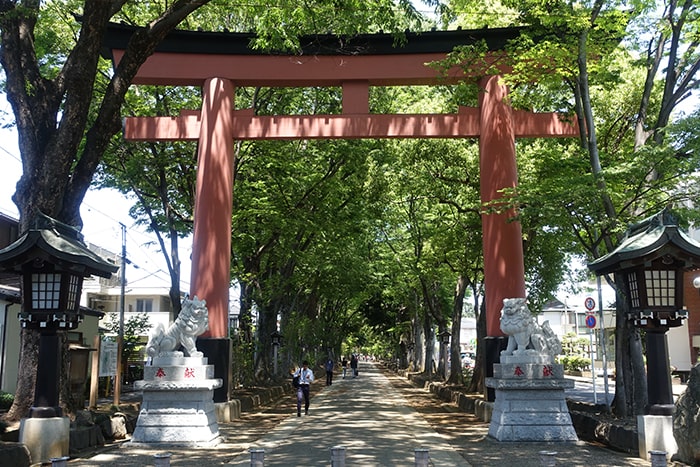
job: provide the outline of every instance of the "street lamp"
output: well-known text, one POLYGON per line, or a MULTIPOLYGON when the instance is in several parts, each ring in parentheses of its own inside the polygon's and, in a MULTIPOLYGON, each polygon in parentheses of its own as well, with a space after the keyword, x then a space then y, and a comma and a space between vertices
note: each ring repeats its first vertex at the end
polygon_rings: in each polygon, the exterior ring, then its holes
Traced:
POLYGON ((629 228, 625 239, 614 251, 588 264, 589 268, 598 275, 614 273, 629 303, 629 310, 626 317, 633 325, 646 331, 647 380, 649 405, 648 410, 649 415, 671 415, 674 409, 668 351, 666 343, 666 333, 670 327, 680 326, 688 314, 683 305, 683 275, 685 270, 698 268, 700 264, 700 245, 680 230, 675 218, 665 210, 629 228))
POLYGON ((271 335, 272 344, 273 348, 273 373, 276 377, 278 373, 278 350, 281 343, 282 336, 276 329, 271 335))
POLYGON ((35 219, 32 227, 16 241, 0 251, 0 271, 22 274, 22 310, 19 316, 22 328, 34 329, 40 332, 39 352, 34 404, 30 411, 30 418, 41 418, 60 417, 62 412, 59 406, 58 389, 62 351, 58 332, 75 329, 84 318, 79 307, 83 278, 93 274, 108 278, 119 268, 90 251, 83 242, 82 235, 75 229, 40 213, 35 219))

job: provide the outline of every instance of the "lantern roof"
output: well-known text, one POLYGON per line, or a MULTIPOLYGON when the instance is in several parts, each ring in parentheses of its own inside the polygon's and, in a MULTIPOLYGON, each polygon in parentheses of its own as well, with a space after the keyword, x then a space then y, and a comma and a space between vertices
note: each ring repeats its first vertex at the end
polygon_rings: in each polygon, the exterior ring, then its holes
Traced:
POLYGON ((598 275, 607 274, 648 264, 660 258, 671 257, 675 260, 683 262, 686 269, 700 267, 700 243, 691 238, 688 234, 679 227, 676 217, 666 208, 660 212, 628 227, 625 238, 616 249, 608 254, 588 263, 588 268, 598 275))
POLYGON ((87 276, 96 275, 103 277, 109 277, 118 270, 118 266, 88 249, 83 240, 82 234, 75 228, 43 214, 39 213, 35 219, 34 226, 27 231, 14 242, 0 251, 0 271, 21 273, 22 266, 38 258, 43 259, 77 275, 87 276))

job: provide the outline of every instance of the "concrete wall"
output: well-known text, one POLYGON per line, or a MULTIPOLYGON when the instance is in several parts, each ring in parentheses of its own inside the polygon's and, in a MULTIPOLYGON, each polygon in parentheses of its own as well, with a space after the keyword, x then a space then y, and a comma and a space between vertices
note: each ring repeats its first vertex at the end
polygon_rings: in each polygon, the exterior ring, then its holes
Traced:
POLYGON ((686 320, 688 324, 688 335, 690 343, 690 359, 692 364, 698 361, 698 355, 700 347, 700 289, 693 287, 693 280, 700 275, 700 271, 690 271, 685 274, 684 281, 684 303, 688 312, 688 319, 686 320))
POLYGON ((21 330, 18 314, 20 310, 20 305, 11 303, 0 299, 0 390, 10 393, 15 393, 18 371, 20 334, 21 330))
POLYGON ((691 351, 689 331, 689 320, 684 320, 682 326, 669 329, 666 336, 669 355, 670 363, 677 371, 689 372, 694 361, 691 361, 691 351))

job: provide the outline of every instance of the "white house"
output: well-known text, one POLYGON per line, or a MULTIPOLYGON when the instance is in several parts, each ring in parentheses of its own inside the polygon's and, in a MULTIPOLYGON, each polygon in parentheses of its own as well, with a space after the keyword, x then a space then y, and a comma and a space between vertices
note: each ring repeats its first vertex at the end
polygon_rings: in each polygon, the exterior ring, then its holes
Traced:
POLYGON ((561 339, 568 334, 574 334, 580 338, 586 338, 590 341, 589 348, 598 369, 602 369, 603 357, 608 362, 608 368, 612 368, 614 360, 615 317, 615 291, 606 284, 601 284, 601 290, 599 295, 596 283, 589 283, 584 286, 579 294, 560 297, 545 304, 541 313, 536 318, 539 325, 548 320, 553 332, 561 339), (605 343, 605 355, 603 355, 603 348, 599 346, 602 338, 605 343), (602 297, 602 301, 598 297, 602 297))

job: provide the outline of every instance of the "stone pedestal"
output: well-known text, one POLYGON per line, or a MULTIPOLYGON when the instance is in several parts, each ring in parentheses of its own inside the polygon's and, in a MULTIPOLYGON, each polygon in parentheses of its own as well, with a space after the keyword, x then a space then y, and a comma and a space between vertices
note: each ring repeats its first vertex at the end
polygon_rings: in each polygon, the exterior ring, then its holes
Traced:
POLYGON ((70 421, 68 417, 50 417, 48 418, 28 418, 22 419, 20 423, 19 442, 25 445, 29 451, 32 463, 36 464, 49 462, 51 458, 66 457, 69 453, 70 421))
POLYGON ((151 364, 144 368, 144 380, 136 381, 134 387, 142 391, 142 406, 131 443, 164 444, 178 446, 212 446, 221 442, 213 399, 213 391, 222 385, 222 380, 213 378, 214 366, 207 364, 207 359, 203 357, 184 357, 175 355, 155 357, 151 364))
POLYGON ((679 450, 674 435, 672 415, 638 415, 637 420, 639 451, 639 457, 648 460, 650 451, 663 451, 667 453, 669 459, 679 450))
POLYGON ((573 387, 574 382, 563 378, 563 365, 551 363, 551 357, 544 355, 521 355, 517 356, 501 356, 501 364, 494 364, 494 377, 486 378, 486 386, 495 389, 495 401, 488 435, 500 441, 578 441, 567 407, 564 390, 573 387))

